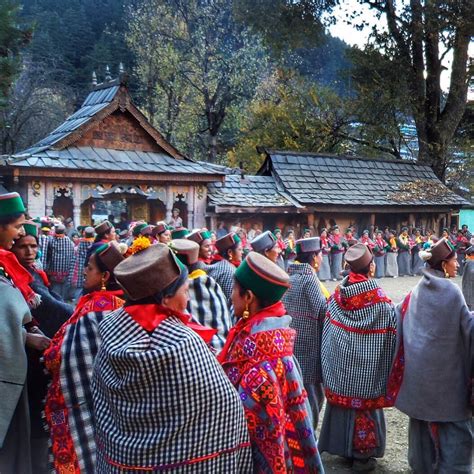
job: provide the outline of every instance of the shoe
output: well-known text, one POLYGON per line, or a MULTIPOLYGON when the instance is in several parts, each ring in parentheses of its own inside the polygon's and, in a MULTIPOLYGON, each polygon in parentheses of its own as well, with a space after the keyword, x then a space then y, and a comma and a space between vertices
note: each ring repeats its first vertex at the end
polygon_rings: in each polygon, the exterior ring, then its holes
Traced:
POLYGON ((352 471, 355 472, 368 472, 372 471, 376 468, 377 464, 377 462, 374 458, 370 458, 364 460, 354 459, 352 466, 352 471))

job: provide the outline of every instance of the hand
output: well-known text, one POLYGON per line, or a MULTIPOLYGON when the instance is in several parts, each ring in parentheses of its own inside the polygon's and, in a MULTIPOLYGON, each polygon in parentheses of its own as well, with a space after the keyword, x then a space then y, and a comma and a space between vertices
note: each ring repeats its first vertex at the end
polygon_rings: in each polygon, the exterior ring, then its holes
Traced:
POLYGON ((26 346, 32 349, 34 349, 42 352, 49 347, 51 340, 46 336, 42 334, 32 333, 27 333, 26 338, 26 346))

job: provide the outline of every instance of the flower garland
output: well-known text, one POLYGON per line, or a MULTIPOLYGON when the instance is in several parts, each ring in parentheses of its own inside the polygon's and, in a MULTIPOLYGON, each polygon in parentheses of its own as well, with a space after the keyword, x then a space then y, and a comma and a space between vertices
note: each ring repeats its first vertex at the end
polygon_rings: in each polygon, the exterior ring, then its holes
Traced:
POLYGON ((151 242, 150 241, 147 237, 143 236, 139 236, 134 240, 132 244, 129 248, 127 252, 127 256, 133 255, 137 253, 142 251, 151 246, 151 242))

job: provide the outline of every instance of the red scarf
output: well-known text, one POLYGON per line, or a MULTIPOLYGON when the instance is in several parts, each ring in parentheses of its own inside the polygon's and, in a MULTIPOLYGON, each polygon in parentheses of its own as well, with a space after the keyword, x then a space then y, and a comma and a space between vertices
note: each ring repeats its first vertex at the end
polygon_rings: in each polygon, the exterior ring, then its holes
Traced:
POLYGON ((30 307, 33 305, 37 295, 34 292, 29 285, 33 282, 33 278, 29 272, 19 263, 15 255, 11 252, 4 249, 0 248, 0 265, 8 276, 13 282, 15 286, 22 294, 25 300, 30 307))
POLYGON ((242 333, 250 334, 251 327, 264 319, 268 317, 280 317, 287 314, 286 308, 280 300, 277 303, 262 309, 247 319, 240 318, 236 325, 230 329, 224 347, 218 356, 218 361, 222 364, 224 363, 236 337, 242 333))
POLYGON ((175 311, 158 304, 152 304, 126 306, 125 310, 132 318, 137 323, 147 331, 150 332, 154 331, 165 319, 171 316, 177 317, 179 319, 188 327, 198 334, 203 339, 206 344, 209 344, 212 338, 217 332, 217 330, 203 326, 190 320, 192 315, 175 311))
POLYGON ((365 275, 355 273, 351 271, 349 274, 348 281, 348 283, 352 284, 359 283, 363 282, 368 281, 368 277, 365 275))
POLYGON ((207 259, 201 258, 198 259, 198 260, 208 265, 211 265, 213 263, 213 259, 212 257, 207 259))

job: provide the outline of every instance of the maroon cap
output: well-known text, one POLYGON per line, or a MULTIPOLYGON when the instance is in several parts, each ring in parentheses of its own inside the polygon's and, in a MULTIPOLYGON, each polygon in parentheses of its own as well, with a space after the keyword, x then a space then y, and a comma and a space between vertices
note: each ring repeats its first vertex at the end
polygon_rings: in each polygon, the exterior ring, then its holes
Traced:
POLYGON ((349 265, 352 271, 357 272, 366 268, 371 263, 373 259, 373 255, 370 249, 365 244, 358 243, 347 249, 345 256, 345 260, 349 265))
POLYGON ((215 245, 219 253, 225 252, 228 249, 241 242, 241 240, 237 234, 233 232, 232 232, 228 234, 227 234, 215 242, 215 245))

